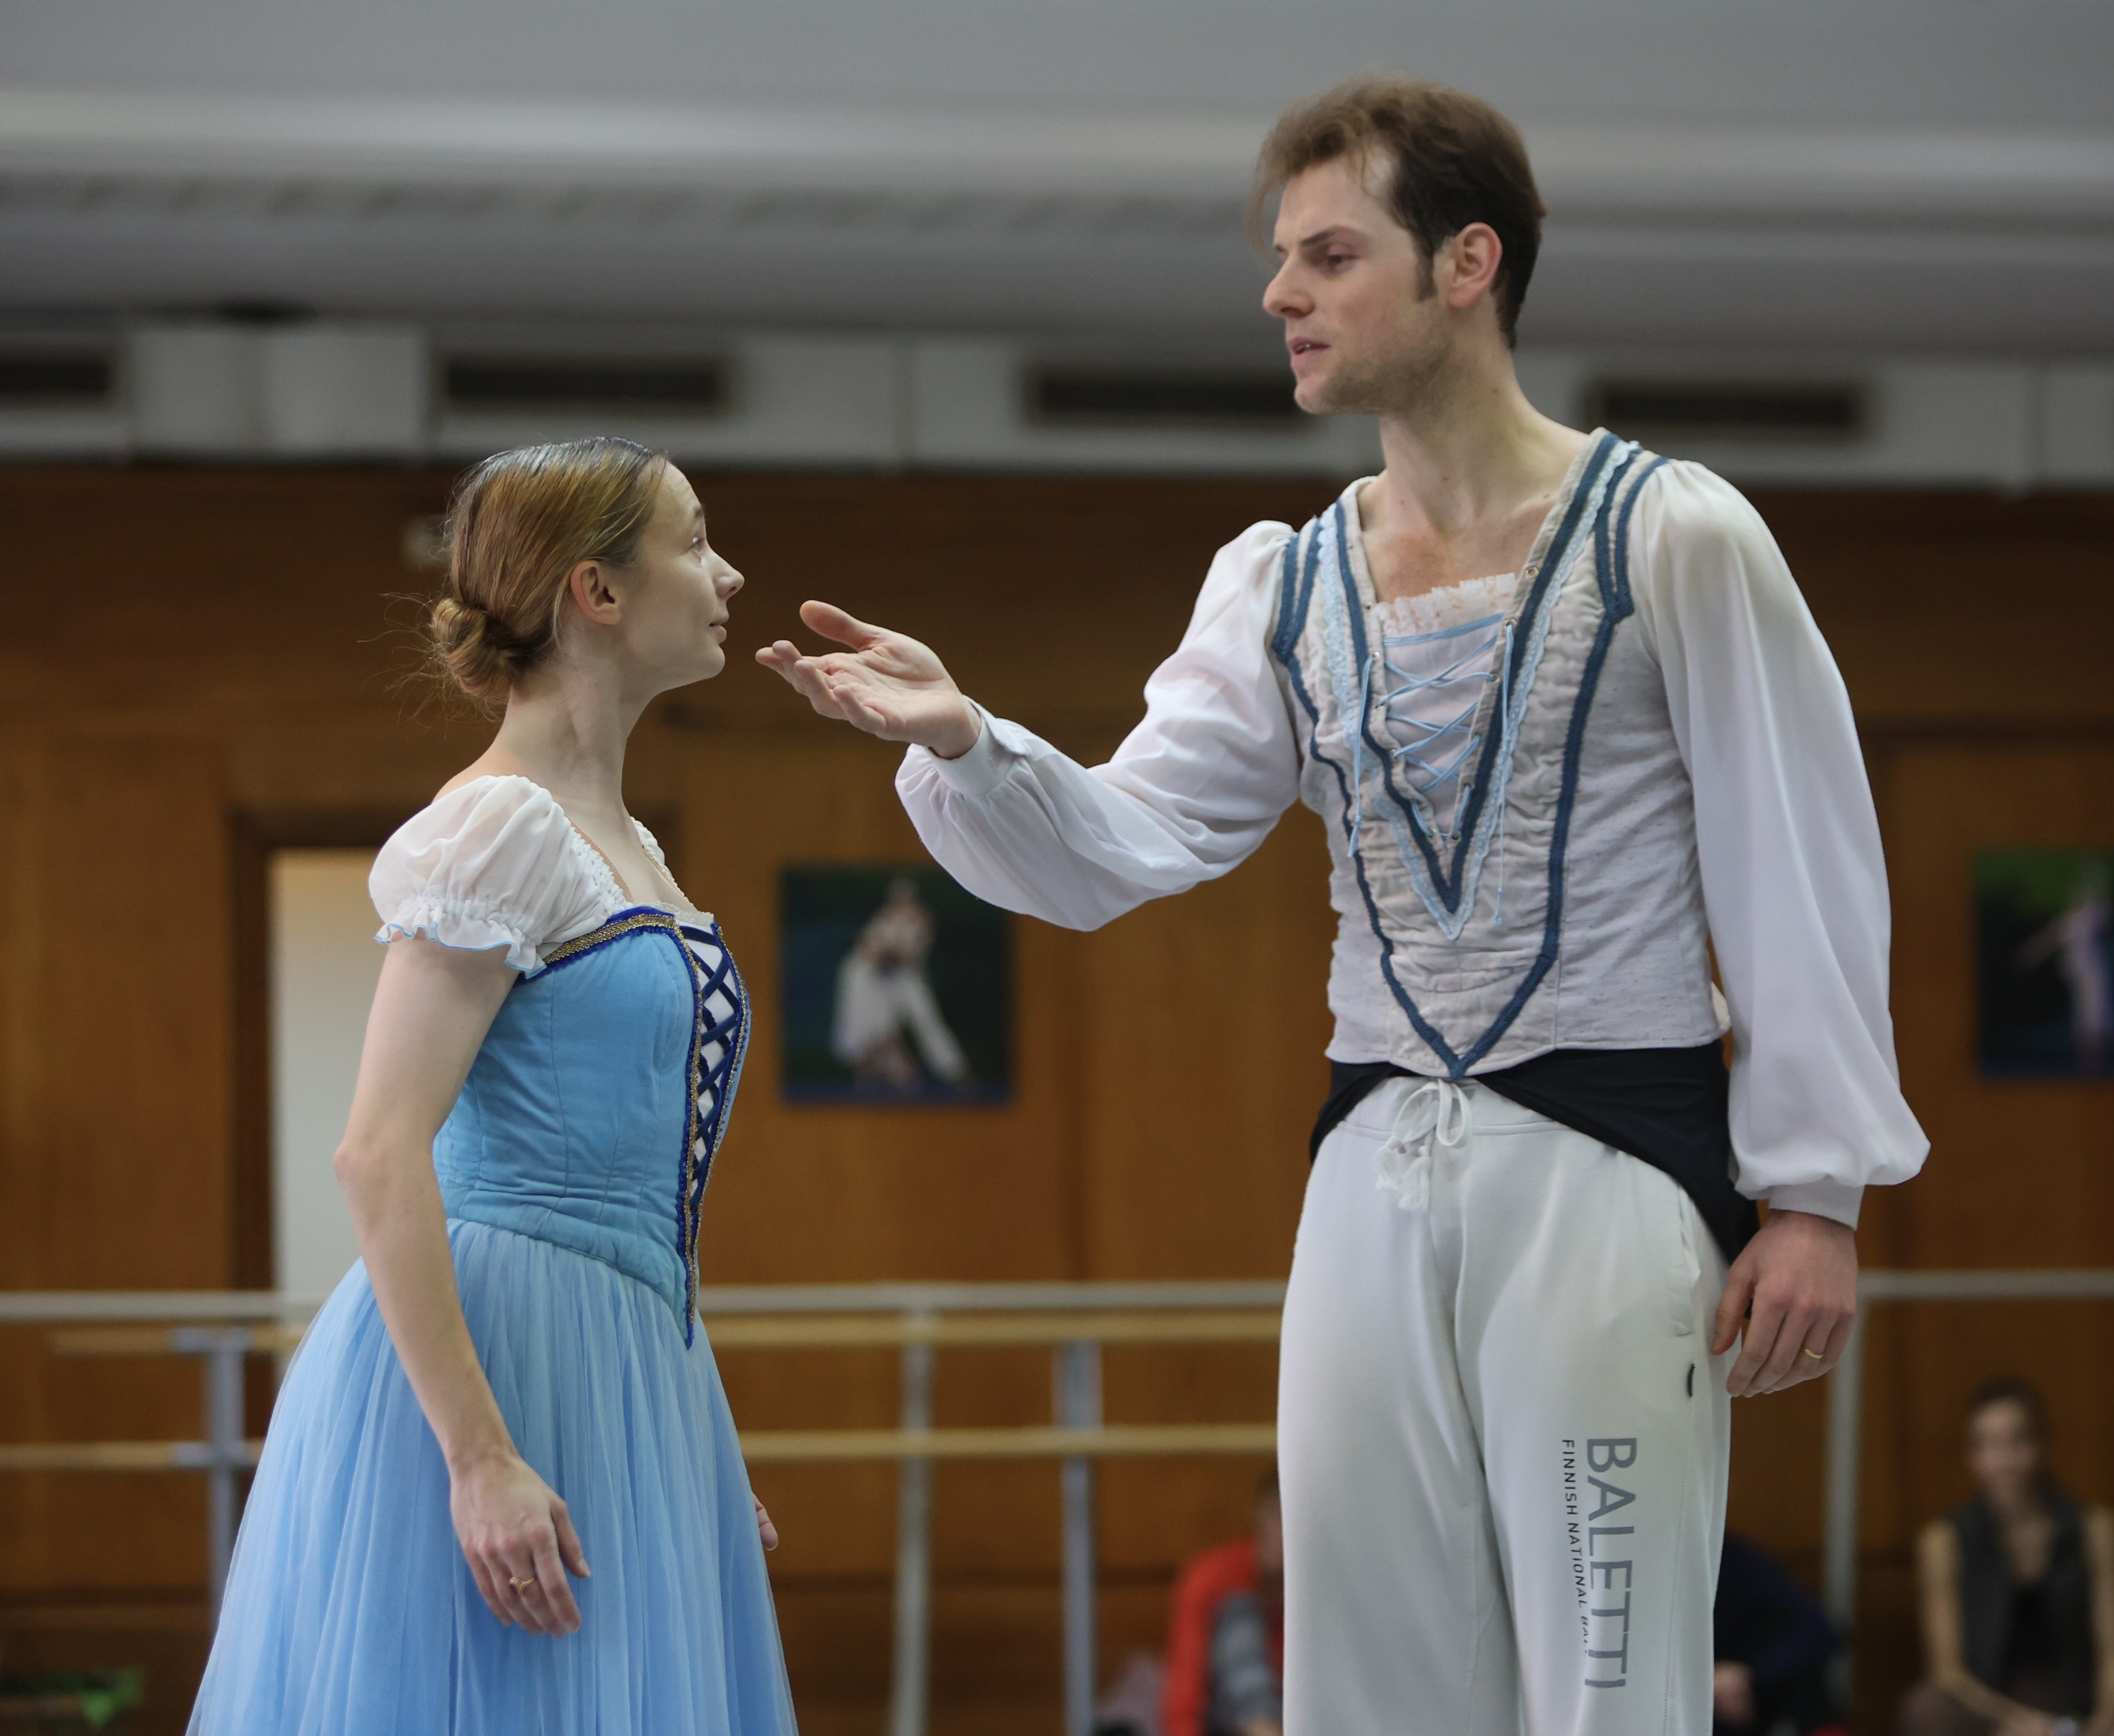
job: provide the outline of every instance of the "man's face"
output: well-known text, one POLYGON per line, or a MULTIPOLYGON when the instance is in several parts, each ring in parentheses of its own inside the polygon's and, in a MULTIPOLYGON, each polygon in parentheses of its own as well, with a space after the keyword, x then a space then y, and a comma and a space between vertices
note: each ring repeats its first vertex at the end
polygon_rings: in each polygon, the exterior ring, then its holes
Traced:
POLYGON ((1273 238, 1280 264, 1263 298, 1266 311, 1284 322, 1299 406, 1311 413, 1376 413, 1399 408, 1444 368, 1452 338, 1443 299, 1434 294, 1432 267, 1383 199, 1389 166, 1384 157, 1364 161, 1342 158, 1309 168, 1287 183, 1273 238))

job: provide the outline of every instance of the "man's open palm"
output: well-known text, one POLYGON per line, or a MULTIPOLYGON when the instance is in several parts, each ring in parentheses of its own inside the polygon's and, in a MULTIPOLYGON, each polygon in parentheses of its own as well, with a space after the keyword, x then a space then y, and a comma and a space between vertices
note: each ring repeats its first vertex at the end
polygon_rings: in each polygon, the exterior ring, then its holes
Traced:
POLYGON ((800 609, 803 623, 817 633, 850 647, 849 651, 807 657, 791 642, 781 640, 756 652, 757 662, 780 674, 822 715, 842 720, 881 738, 923 745, 945 758, 958 757, 975 745, 981 727, 980 715, 959 691, 937 656, 927 646, 904 635, 864 624, 831 605, 810 601, 800 609))

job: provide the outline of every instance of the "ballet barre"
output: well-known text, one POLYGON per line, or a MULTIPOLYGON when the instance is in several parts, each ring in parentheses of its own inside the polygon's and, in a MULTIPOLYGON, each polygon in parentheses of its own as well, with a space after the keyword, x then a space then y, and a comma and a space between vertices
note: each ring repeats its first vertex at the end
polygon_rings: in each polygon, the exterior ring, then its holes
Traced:
MULTIPOLYGON (((716 1352, 893 1349, 899 1359, 899 1428, 744 1432, 744 1458, 752 1464, 895 1463, 899 1469, 890 1736, 922 1736, 927 1726, 931 1602, 932 1468, 936 1462, 1056 1460, 1062 1496, 1064 1719, 1065 1736, 1090 1736, 1096 1678, 1095 1463, 1104 1459, 1174 1456, 1270 1456, 1276 1435, 1270 1423, 1111 1424, 1103 1421, 1100 1352, 1108 1345, 1265 1344, 1276 1341, 1284 1286, 1280 1282, 949 1284, 711 1286, 699 1291, 698 1309, 716 1352), (946 1347, 1047 1348, 1053 1358, 1053 1421, 1048 1425, 936 1428, 931 1419, 937 1351, 946 1347)), ((0 1293, 0 1324, 44 1324, 53 1354, 80 1357, 196 1356, 202 1359, 206 1439, 199 1441, 0 1444, 0 1472, 204 1472, 209 1482, 208 1593, 217 1613, 239 1517, 240 1476, 256 1464, 261 1442, 245 1437, 244 1368, 249 1356, 292 1355, 318 1300, 268 1292, 62 1293, 0 1293)))

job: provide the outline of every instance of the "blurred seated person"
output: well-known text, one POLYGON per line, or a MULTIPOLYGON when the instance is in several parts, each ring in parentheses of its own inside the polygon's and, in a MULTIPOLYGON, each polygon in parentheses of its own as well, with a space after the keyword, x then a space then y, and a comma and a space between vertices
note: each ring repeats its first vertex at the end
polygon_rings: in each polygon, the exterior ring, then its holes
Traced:
POLYGON ((1272 1472, 1259 1487, 1252 1536, 1206 1551, 1187 1563, 1178 1578, 1174 1596, 1160 1736, 1282 1736, 1283 1599, 1282 1522, 1276 1478, 1272 1472))
POLYGON ((2082 1506, 2057 1488, 2045 1468, 2045 1408, 2038 1392, 2024 1382, 2006 1380, 1986 1383, 1970 1402, 1965 1455, 1979 1492, 1974 1499, 1924 1529, 1916 1553, 1920 1610, 1929 1675, 1903 1702, 1900 1729, 1908 1736, 2114 1736, 2114 1519, 2103 1508, 2082 1506))
POLYGON ((1827 1665, 1838 1643, 1834 1628, 1819 1603, 1772 1557, 1752 1543, 1728 1533, 1724 1537, 1714 1611, 1714 1731, 1718 1736, 1768 1736, 1787 1720, 1800 1736, 1846 1736, 1825 1679, 1827 1665))

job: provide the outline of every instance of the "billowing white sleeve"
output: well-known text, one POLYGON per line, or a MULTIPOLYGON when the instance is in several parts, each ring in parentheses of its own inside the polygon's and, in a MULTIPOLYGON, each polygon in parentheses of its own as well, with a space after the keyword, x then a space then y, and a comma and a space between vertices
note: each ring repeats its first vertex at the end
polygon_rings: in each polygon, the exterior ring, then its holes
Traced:
POLYGON ((1291 532, 1284 524, 1261 523, 1220 550, 1212 564, 1182 643, 1146 684, 1146 715, 1106 765, 1086 769, 1020 726, 986 715, 977 746, 954 761, 941 761, 923 748, 911 748, 897 775, 898 793, 925 846, 962 885, 991 903, 1072 929, 1094 930, 1151 898, 1175 893, 1229 871, 1255 851, 1297 793, 1298 759, 1294 728, 1269 654, 1279 560, 1291 532))
POLYGON ((1900 1091, 1888 1004, 1889 899, 1877 820, 1846 691, 1832 656, 1765 523, 1738 491, 1700 465, 1672 464, 1645 484, 1636 510, 1639 558, 1631 564, 1640 620, 1663 673, 1676 738, 1693 784, 1700 871, 1709 928, 1733 1027, 1730 1128, 1741 1191, 1779 1208, 1818 1213, 1855 1227, 1864 1186, 1901 1182, 1918 1172, 1929 1144, 1900 1091))

